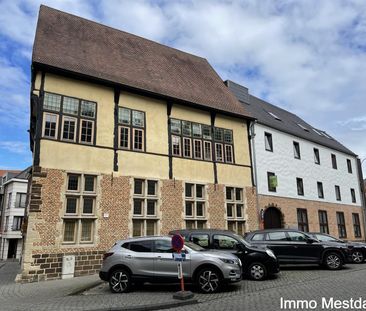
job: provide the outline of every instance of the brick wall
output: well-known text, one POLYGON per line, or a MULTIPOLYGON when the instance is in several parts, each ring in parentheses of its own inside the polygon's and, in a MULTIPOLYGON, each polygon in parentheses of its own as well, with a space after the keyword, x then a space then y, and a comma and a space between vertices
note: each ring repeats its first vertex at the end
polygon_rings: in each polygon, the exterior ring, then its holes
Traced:
MULTIPOLYGON (((62 259, 64 255, 76 255, 75 276, 97 273, 101 263, 102 254, 108 250, 117 240, 129 237, 132 233, 132 190, 133 178, 126 176, 100 175, 97 179, 97 187, 95 233, 94 243, 83 245, 70 245, 63 243, 63 221, 67 175, 65 171, 50 169, 42 169, 38 167, 32 178, 32 191, 29 213, 27 219, 27 227, 22 266, 22 273, 18 277, 18 281, 37 281, 61 278, 62 259)), ((165 234, 174 229, 184 228, 184 182, 176 180, 159 180, 159 190, 158 214, 160 219, 159 226, 159 234, 165 234)), ((207 220, 209 227, 226 229, 225 185, 207 184, 207 220)), ((250 229, 256 226, 255 188, 248 188, 244 190, 245 198, 245 215, 250 218, 248 222, 250 229)))
POLYGON ((347 237, 348 240, 365 240, 364 229, 362 223, 362 212, 361 207, 356 206, 313 201, 278 197, 273 196, 259 195, 258 197, 260 209, 265 209, 270 206, 276 206, 281 212, 283 216, 284 228, 298 228, 297 215, 297 208, 302 208, 307 209, 309 227, 309 231, 319 232, 320 229, 319 224, 318 211, 323 210, 327 211, 329 231, 331 235, 338 237, 338 229, 336 217, 336 212, 344 212, 346 225, 347 237), (362 238, 356 238, 354 235, 352 213, 358 213, 361 224, 362 238))

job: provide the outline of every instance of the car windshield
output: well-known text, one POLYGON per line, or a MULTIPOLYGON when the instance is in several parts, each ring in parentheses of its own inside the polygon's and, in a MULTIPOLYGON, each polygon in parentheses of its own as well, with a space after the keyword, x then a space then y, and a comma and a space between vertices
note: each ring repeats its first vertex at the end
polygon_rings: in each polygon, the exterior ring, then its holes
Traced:
POLYGON ((246 240, 245 241, 243 237, 235 233, 233 233, 233 237, 234 237, 243 244, 248 247, 249 246, 251 246, 250 243, 249 244, 246 240))
POLYGON ((316 237, 317 237, 319 241, 327 241, 338 242, 342 242, 342 241, 330 236, 324 235, 316 235, 316 237))
POLYGON ((185 246, 186 246, 190 249, 196 251, 205 251, 207 250, 202 247, 194 243, 187 241, 185 241, 185 246))

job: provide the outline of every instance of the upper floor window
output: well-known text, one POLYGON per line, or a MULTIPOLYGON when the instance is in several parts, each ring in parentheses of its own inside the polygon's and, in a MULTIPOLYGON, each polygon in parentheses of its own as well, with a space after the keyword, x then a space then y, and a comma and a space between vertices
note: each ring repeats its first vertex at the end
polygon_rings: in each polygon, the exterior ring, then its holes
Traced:
POLYGON ((264 134, 265 136, 265 150, 273 152, 273 147, 272 134, 270 133, 265 132, 264 134))
POLYGON ((171 151, 173 156, 197 159, 199 160, 212 161, 213 155, 217 162, 234 163, 233 135, 233 131, 228 129, 218 128, 207 125, 171 118, 170 120, 171 146, 171 151))
POLYGON ((351 188, 350 190, 351 194, 351 197, 352 203, 356 203, 356 200, 355 189, 351 188))
POLYGON ((16 196, 16 200, 15 207, 20 208, 25 208, 26 206, 27 194, 25 193, 17 193, 16 196))
POLYGON ((296 159, 300 159, 301 157, 300 151, 300 147, 299 143, 294 141, 293 144, 294 158, 296 159))
POLYGON ((304 195, 304 191, 303 180, 302 178, 296 178, 297 184, 297 191, 298 195, 304 196, 302 195, 304 195))
POLYGON ((94 144, 95 132, 95 123, 97 106, 95 102, 84 100, 62 95, 45 92, 43 104, 43 108, 44 112, 43 117, 43 128, 42 132, 44 138, 58 139, 70 142, 76 142, 86 144, 94 144))
POLYGON ((316 164, 320 164, 320 158, 319 149, 315 148, 313 149, 314 153, 314 163, 316 164))
POLYGON ((337 161, 336 156, 335 154, 331 154, 332 167, 333 169, 337 169, 337 161))
POLYGON ((138 151, 145 151, 145 112, 129 109, 130 108, 119 107, 118 112, 118 136, 119 148, 126 149, 130 149, 138 151))
POLYGON ((7 208, 9 209, 11 207, 12 201, 12 193, 10 193, 8 194, 7 203, 7 208))
POLYGON ((341 201, 341 196, 340 187, 337 185, 335 185, 335 189, 336 199, 337 201, 341 201))
POLYGON ((276 192, 277 184, 277 176, 272 172, 267 172, 268 191, 272 192, 276 192))
POLYGON ((350 159, 347 159, 347 165, 348 173, 351 173, 352 175, 352 164, 350 159))
POLYGON ((317 182, 318 198, 324 198, 323 183, 321 182, 317 182))

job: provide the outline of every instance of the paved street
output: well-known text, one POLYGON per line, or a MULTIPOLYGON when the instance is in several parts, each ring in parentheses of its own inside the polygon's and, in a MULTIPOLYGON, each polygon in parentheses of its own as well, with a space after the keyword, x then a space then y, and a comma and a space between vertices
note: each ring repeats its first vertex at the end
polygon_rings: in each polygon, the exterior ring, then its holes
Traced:
MULTIPOLYGON (((61 280, 27 284, 14 284, 13 279, 19 267, 18 263, 10 262, 0 263, 0 310, 109 310, 137 310, 136 307, 150 309, 154 308, 165 307, 172 303, 177 303, 172 298, 172 294, 178 289, 178 285, 146 285, 127 294, 114 294, 110 293, 107 285, 99 281, 97 276, 82 277, 66 280, 61 280)), ((291 268, 284 269, 279 277, 263 282, 258 282, 245 280, 238 284, 231 286, 220 293, 212 295, 205 295, 196 293, 195 298, 197 303, 172 309, 177 311, 184 310, 257 310, 280 310, 280 297, 287 299, 312 299, 320 301, 321 297, 341 299, 346 299, 362 297, 366 300, 366 264, 361 265, 349 265, 342 270, 333 272, 321 269, 319 267, 291 268)))

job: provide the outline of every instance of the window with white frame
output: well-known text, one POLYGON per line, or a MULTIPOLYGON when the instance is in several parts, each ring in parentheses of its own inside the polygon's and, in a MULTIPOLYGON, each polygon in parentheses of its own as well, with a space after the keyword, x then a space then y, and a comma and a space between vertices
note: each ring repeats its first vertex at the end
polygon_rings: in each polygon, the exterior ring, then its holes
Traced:
POLYGON ((43 118, 44 118, 43 123, 43 137, 55 139, 57 139, 58 118, 59 116, 56 114, 48 113, 44 113, 43 118))
POLYGON ((85 174, 78 174, 68 173, 67 178, 65 197, 65 203, 63 219, 63 242, 66 244, 92 244, 94 241, 96 217, 97 180, 97 176, 85 174))
POLYGON ((206 214, 206 194, 205 185, 189 183, 185 183, 185 224, 187 229, 200 228, 206 228, 207 223, 206 214))
POLYGON ((158 223, 159 219, 158 214, 158 181, 154 180, 143 179, 135 178, 134 181, 133 194, 132 231, 132 236, 156 235, 158 231, 158 223))
POLYGON ((190 158, 207 161, 213 161, 213 150, 216 161, 228 163, 234 163, 233 131, 228 129, 218 128, 207 125, 172 118, 169 120, 170 124, 170 130, 172 143, 171 148, 173 156, 182 156, 186 158, 190 158))
POLYGON ((145 151, 145 112, 141 111, 133 110, 128 108, 122 107, 118 107, 118 142, 119 148, 124 149, 131 149, 137 151, 145 151))
POLYGON ((226 195, 226 208, 227 224, 228 230, 235 232, 240 235, 244 234, 245 232, 244 206, 243 188, 230 187, 225 187, 226 195))
POLYGON ((69 142, 76 142, 84 144, 94 144, 96 113, 97 104, 95 102, 84 100, 62 95, 45 92, 43 103, 43 123, 42 136, 46 138, 57 139, 69 142))

